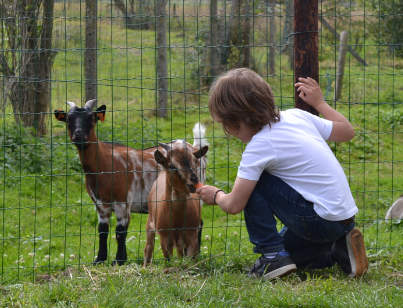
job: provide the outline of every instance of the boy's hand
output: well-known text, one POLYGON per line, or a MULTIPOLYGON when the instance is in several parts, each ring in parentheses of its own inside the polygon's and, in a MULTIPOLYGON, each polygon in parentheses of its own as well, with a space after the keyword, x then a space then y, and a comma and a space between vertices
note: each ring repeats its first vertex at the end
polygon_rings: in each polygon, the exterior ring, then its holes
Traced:
POLYGON ((214 201, 214 196, 218 189, 217 187, 212 186, 208 185, 204 185, 204 186, 197 188, 196 192, 200 195, 200 197, 204 202, 206 204, 211 205, 215 204, 214 201))
POLYGON ((325 103, 323 95, 317 81, 309 77, 307 78, 303 78, 301 77, 297 79, 300 81, 295 84, 295 87, 297 87, 297 92, 299 92, 299 97, 301 97, 305 102, 311 106, 316 109, 320 104, 325 103))
POLYGON ((324 101, 323 95, 319 86, 317 82, 313 78, 307 77, 309 78, 298 78, 299 82, 295 84, 300 97, 307 103, 318 111, 324 118, 333 122, 333 125, 331 133, 328 139, 329 141, 342 142, 351 140, 354 136, 354 129, 350 122, 340 113, 334 109, 324 101))

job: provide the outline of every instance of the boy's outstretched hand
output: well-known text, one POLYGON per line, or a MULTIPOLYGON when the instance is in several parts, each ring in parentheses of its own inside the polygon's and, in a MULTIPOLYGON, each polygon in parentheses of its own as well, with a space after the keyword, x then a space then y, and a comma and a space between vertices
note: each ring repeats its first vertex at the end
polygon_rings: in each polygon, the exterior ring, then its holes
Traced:
POLYGON ((196 192, 198 193, 205 204, 211 205, 215 204, 214 199, 214 197, 216 193, 219 189, 213 186, 207 185, 198 186, 196 192))
POLYGON ((297 79, 300 81, 295 84, 295 87, 297 87, 297 92, 299 92, 299 97, 300 97, 307 103, 316 109, 320 104, 325 103, 323 95, 318 83, 313 79, 309 77, 305 78, 301 77, 297 79))

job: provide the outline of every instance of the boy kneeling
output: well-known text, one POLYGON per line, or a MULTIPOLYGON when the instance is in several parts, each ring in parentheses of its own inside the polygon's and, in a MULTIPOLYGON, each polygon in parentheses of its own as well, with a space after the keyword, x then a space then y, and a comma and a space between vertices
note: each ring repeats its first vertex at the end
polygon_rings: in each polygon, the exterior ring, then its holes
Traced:
POLYGON ((275 105, 272 91, 268 83, 256 73, 246 68, 230 70, 217 79, 210 90, 209 109, 214 121, 221 123, 226 133, 235 137, 247 144, 240 163, 237 176, 232 191, 227 194, 215 187, 206 185, 196 190, 206 204, 218 204, 223 211, 234 215, 243 210, 250 240, 254 245, 254 251, 261 254, 251 270, 251 275, 270 279, 288 274, 297 268, 324 268, 338 263, 346 274, 358 278, 367 271, 368 263, 362 234, 355 226, 354 217, 358 210, 350 190, 344 171, 325 140, 340 142, 351 140, 354 136, 354 129, 348 120, 325 102, 319 86, 316 81, 310 78, 300 78, 296 86, 301 98, 320 113, 324 119, 299 109, 291 109, 279 112, 275 105), (274 215, 286 226, 278 234, 274 215))

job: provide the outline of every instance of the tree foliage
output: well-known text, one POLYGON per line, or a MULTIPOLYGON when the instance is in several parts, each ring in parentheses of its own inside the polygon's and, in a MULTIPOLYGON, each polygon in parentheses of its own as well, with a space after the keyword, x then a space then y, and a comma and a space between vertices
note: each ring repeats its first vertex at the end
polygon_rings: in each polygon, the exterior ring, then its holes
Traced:
POLYGON ((395 53, 397 57, 403 57, 403 0, 392 0, 376 1, 372 0, 371 3, 372 10, 378 14, 376 21, 372 22, 370 26, 371 31, 375 37, 375 40, 380 44, 388 45, 390 51, 395 53))

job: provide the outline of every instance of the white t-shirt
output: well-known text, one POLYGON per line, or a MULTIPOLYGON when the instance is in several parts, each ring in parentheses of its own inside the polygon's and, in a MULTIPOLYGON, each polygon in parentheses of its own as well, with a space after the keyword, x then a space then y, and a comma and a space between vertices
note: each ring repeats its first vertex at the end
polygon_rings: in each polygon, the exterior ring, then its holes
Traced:
POLYGON ((291 109, 280 112, 280 121, 269 126, 267 125, 255 135, 246 146, 238 170, 238 178, 257 181, 264 170, 281 179, 302 195, 305 199, 313 203, 315 212, 321 217, 330 221, 338 221, 350 218, 357 213, 358 209, 352 196, 347 179, 341 166, 326 142, 332 132, 333 122, 319 117, 299 109, 291 109))

